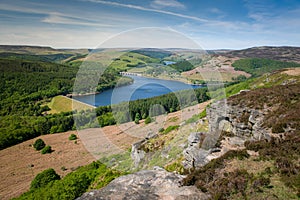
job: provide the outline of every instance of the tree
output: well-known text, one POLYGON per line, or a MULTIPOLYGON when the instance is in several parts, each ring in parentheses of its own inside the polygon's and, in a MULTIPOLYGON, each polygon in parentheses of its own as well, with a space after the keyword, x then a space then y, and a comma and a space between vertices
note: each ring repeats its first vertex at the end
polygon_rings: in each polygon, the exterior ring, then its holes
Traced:
POLYGON ((45 170, 37 175, 31 183, 31 187, 30 188, 31 190, 43 187, 50 183, 51 182, 56 180, 60 180, 60 176, 56 173, 54 169, 50 168, 46 170, 45 170))
POLYGON ((139 124, 140 116, 140 114, 138 113, 136 113, 135 118, 135 120, 134 120, 136 124, 139 124))
POLYGON ((33 145, 34 148, 39 151, 39 150, 43 149, 46 145, 44 141, 41 139, 37 139, 33 145))

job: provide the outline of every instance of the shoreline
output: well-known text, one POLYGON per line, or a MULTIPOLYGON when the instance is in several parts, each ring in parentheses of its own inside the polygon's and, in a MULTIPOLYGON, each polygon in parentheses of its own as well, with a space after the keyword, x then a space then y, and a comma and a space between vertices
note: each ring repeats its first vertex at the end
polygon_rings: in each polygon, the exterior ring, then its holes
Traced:
POLYGON ((203 84, 194 84, 187 81, 183 81, 182 79, 178 79, 164 78, 159 77, 147 76, 141 75, 142 77, 155 79, 164 80, 171 81, 175 81, 187 84, 193 86, 207 86, 207 83, 203 84))
POLYGON ((98 106, 91 105, 81 101, 77 100, 73 98, 67 97, 68 98, 69 98, 73 101, 77 102, 77 103, 86 105, 87 106, 92 107, 92 109, 98 108, 96 107, 98 106))
MULTIPOLYGON (((187 81, 185 81, 181 79, 164 78, 160 77, 147 76, 147 75, 140 74, 139 77, 155 79, 162 80, 170 81, 174 81, 190 85, 191 86, 199 86, 206 87, 207 85, 207 83, 203 84, 194 84, 187 81)), ((93 92, 82 94, 76 94, 70 93, 72 94, 67 94, 66 97, 73 99, 73 97, 76 97, 87 96, 100 94, 104 91, 100 92, 93 92)), ((117 87, 121 87, 130 85, 134 83, 134 81, 133 81, 128 84, 121 85, 119 86, 114 86, 117 87)), ((122 75, 126 77, 132 77, 129 75, 122 75)), ((112 88, 110 88, 103 90, 105 91, 112 88)))
POLYGON ((72 97, 85 96, 94 95, 102 93, 100 92, 89 92, 91 93, 79 94, 73 94, 73 93, 65 95, 67 97, 73 99, 72 97))

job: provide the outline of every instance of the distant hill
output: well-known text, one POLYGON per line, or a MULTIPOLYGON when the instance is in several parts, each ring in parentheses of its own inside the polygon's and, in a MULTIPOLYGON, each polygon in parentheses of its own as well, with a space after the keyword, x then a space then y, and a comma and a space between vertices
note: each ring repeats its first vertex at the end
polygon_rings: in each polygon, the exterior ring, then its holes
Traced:
POLYGON ((32 61, 53 62, 60 63, 64 63, 83 58, 89 53, 89 49, 55 49, 51 47, 43 46, 34 46, 4 45, 0 45, 0 58, 19 59, 27 60, 32 61))
POLYGON ((0 52, 12 53, 29 54, 48 54, 59 53, 60 51, 56 49, 50 48, 52 47, 42 46, 28 46, 10 45, 0 45, 0 52))
POLYGON ((290 47, 286 46, 278 47, 263 46, 261 47, 256 47, 240 50, 235 50, 223 53, 221 54, 228 57, 251 58, 265 58, 275 60, 284 61, 295 62, 300 63, 300 47, 290 47))
POLYGON ((0 52, 11 53, 23 54, 38 55, 43 55, 56 54, 63 53, 84 54, 88 54, 90 50, 91 49, 57 49, 47 46, 39 46, 21 45, 0 45, 0 52))

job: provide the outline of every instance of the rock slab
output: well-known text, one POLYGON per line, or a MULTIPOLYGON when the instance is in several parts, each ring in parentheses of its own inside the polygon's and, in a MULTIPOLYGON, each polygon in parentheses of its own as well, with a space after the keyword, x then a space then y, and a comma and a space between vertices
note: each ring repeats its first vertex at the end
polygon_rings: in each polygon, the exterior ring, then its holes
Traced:
POLYGON ((84 194, 76 200, 159 200, 183 200, 187 199, 192 200, 200 200, 209 199, 209 197, 194 186, 181 186, 181 182, 184 176, 169 172, 165 171, 166 170, 159 168, 154 169, 156 170, 145 170, 137 172, 133 174, 122 176, 114 180, 109 184, 105 187, 101 189, 88 192, 84 194))

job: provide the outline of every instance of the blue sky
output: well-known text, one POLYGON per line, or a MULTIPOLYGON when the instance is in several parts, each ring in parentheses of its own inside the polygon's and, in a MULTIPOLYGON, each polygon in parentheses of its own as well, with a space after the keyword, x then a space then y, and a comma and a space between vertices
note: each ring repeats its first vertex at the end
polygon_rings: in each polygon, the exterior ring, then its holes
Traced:
POLYGON ((94 48, 107 39, 120 32, 141 27, 153 27, 170 28, 184 34, 195 41, 202 47, 206 49, 214 49, 223 48, 238 49, 250 47, 267 45, 272 46, 300 46, 300 0, 283 0, 279 1, 273 0, 213 0, 209 1, 197 0, 126 0, 68 0, 64 1, 54 0, 49 1, 29 0, 0 0, 0 44, 18 44, 51 46, 57 48, 94 48))

